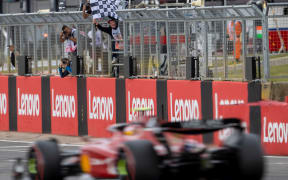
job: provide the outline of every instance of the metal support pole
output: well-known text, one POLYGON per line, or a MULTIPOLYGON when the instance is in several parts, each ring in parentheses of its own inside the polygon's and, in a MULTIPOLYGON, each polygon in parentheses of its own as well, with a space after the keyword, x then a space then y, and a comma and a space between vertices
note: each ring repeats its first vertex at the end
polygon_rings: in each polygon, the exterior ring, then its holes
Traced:
MULTIPOLYGON (((124 57, 127 57, 128 55, 128 42, 127 39, 128 35, 127 31, 128 33, 127 28, 127 23, 125 22, 123 22, 123 30, 124 36, 123 37, 124 43, 123 41, 124 47, 124 57)), ((125 62, 127 59, 124 59, 125 62)))
POLYGON ((34 65, 35 71, 34 71, 36 75, 38 72, 38 62, 37 51, 37 47, 36 32, 36 25, 34 25, 33 28, 33 51, 34 65))
POLYGON ((223 50, 224 66, 224 76, 226 80, 228 77, 228 73, 227 58, 227 27, 226 29, 227 25, 227 22, 225 21, 223 21, 223 47, 224 45, 223 50))
POLYGON ((143 25, 141 21, 140 23, 140 55, 141 61, 140 59, 141 65, 140 64, 141 69, 140 67, 141 71, 140 74, 143 75, 144 75, 145 71, 144 73, 144 66, 145 68, 144 63, 144 40, 143 25))
POLYGON ((171 58, 169 57, 171 57, 170 52, 171 54, 170 50, 171 52, 170 41, 170 37, 169 26, 169 22, 167 21, 165 21, 166 29, 166 35, 167 49, 167 56, 168 70, 168 76, 169 78, 171 74, 170 73, 170 62, 171 58))
POLYGON ((111 38, 112 37, 108 36, 108 74, 110 77, 110 71, 111 73, 110 69, 111 69, 112 55, 112 47, 111 38))
POLYGON ((80 55, 80 48, 83 48, 79 46, 80 42, 80 33, 79 24, 76 24, 77 32, 77 55, 80 55))
POLYGON ((203 63, 204 67, 204 77, 208 77, 208 57, 209 59, 208 54, 208 34, 207 29, 208 31, 208 26, 207 22, 202 22, 203 31, 204 37, 204 65, 203 63))
POLYGON ((176 22, 176 28, 177 42, 177 52, 176 50, 177 56, 176 54, 177 58, 177 69, 176 74, 177 72, 176 76, 180 75, 179 74, 180 68, 180 54, 179 56, 180 50, 180 40, 179 35, 180 37, 179 32, 179 22, 176 22))
MULTIPOLYGON (((59 47, 59 43, 56 43, 60 41, 58 40, 59 38, 57 32, 56 34, 55 32, 55 36, 56 44, 54 51, 55 50, 56 53, 57 51, 57 50, 59 47)), ((61 48, 60 53, 62 57, 64 57, 62 53, 63 51, 64 53, 63 48, 63 44, 65 43, 61 43, 60 46, 61 48)), ((56 63, 57 67, 59 63, 58 64, 58 59, 59 59, 57 55, 59 54, 55 53, 56 63)))
POLYGON ((245 79, 246 63, 247 50, 246 45, 247 47, 246 42, 246 20, 242 20, 242 35, 241 33, 242 37, 242 56, 243 62, 242 67, 243 71, 242 75, 243 79, 245 79))
POLYGON ((233 22, 233 57, 235 59, 233 59, 235 63, 236 59, 236 36, 235 25, 236 21, 234 19, 233 22))
POLYGON ((134 21, 133 26, 133 32, 132 36, 133 40, 133 52, 132 50, 133 54, 133 57, 136 57, 136 33, 134 32, 136 32, 135 28, 136 30, 135 25, 136 24, 134 21))
POLYGON ((269 51, 269 43, 268 36, 268 17, 264 15, 263 14, 262 23, 262 29, 263 33, 262 37, 263 49, 263 57, 264 73, 264 80, 267 81, 269 80, 270 76, 270 68, 269 51))
MULTIPOLYGON (((44 50, 43 45, 43 39, 42 39, 38 42, 40 42, 41 52, 41 71, 43 74, 44 68, 44 61, 43 58, 44 60, 43 55, 44 50)), ((41 38, 43 38, 42 36, 41 38)))
MULTIPOLYGON (((93 58, 92 63, 92 73, 95 74, 96 72, 96 68, 95 70, 96 65, 95 63, 97 56, 96 58, 95 47, 95 29, 93 23, 91 27, 92 37, 92 60, 93 58)), ((97 64, 98 70, 99 68, 97 64)), ((91 55, 90 56, 91 58, 91 55)))
POLYGON ((19 38, 20 46, 20 50, 19 48, 20 52, 19 50, 20 55, 23 55, 23 44, 22 46, 23 42, 23 41, 22 37, 23 39, 22 30, 23 30, 21 24, 19 27, 19 38))
MULTIPOLYGON (((11 67, 10 56, 10 52, 9 48, 6 48, 7 52, 7 60, 8 70, 9 74, 11 71, 11 67)), ((9 45, 10 45, 10 33, 11 35, 10 30, 10 26, 7 26, 7 33, 6 44, 9 45)))
POLYGON ((189 22, 184 21, 184 26, 185 40, 185 47, 186 45, 185 51, 186 49, 185 53, 186 59, 188 57, 189 51, 189 47, 188 38, 189 34, 187 24, 189 22))
POLYGON ((47 53, 48 61, 48 71, 50 75, 52 71, 51 68, 51 37, 52 39, 50 29, 48 24, 47 26, 47 32, 48 36, 47 39, 48 37, 47 42, 47 47, 48 45, 47 51, 48 55, 47 53))
POLYGON ((255 21, 257 20, 253 20, 253 26, 252 24, 253 30, 253 56, 256 57, 256 25, 255 21))
POLYGON ((152 40, 151 42, 152 37, 151 26, 151 22, 147 22, 149 23, 148 27, 148 31, 149 37, 148 35, 149 40, 148 38, 149 52, 150 57, 152 53, 152 46, 151 48, 152 44, 152 40))
POLYGON ((158 24, 159 23, 155 22, 155 26, 156 42, 156 48, 157 60, 158 68, 157 70, 159 75, 161 74, 160 63, 160 29, 158 28, 158 24))

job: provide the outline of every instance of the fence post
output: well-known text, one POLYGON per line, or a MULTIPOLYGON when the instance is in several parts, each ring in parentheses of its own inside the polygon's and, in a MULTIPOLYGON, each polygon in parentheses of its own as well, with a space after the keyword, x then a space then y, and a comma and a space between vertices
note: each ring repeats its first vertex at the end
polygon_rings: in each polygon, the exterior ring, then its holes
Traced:
POLYGON ((47 42, 47 47, 48 45, 47 51, 48 55, 47 53, 48 57, 47 55, 48 59, 48 71, 50 75, 52 71, 51 68, 51 34, 50 29, 48 24, 47 26, 47 32, 48 36, 47 39, 48 37, 47 42))
POLYGON ((38 62, 37 51, 37 47, 36 32, 36 25, 34 25, 33 28, 33 50, 34 66, 34 73, 37 74, 38 72, 38 62))
MULTIPOLYGON (((124 57, 128 56, 128 46, 127 35, 128 37, 127 28, 127 23, 125 22, 123 22, 123 30, 124 38, 123 36, 124 43, 123 41, 124 47, 124 57)), ((124 61, 126 60, 125 58, 124 61)))
POLYGON ((169 78, 171 74, 170 73, 170 63, 171 59, 170 56, 171 58, 170 52, 171 48, 170 47, 170 35, 169 26, 169 22, 167 21, 165 21, 166 31, 166 38, 167 42, 166 40, 167 46, 167 56, 168 70, 168 76, 169 78))
MULTIPOLYGON (((5 48, 7 49, 7 63, 8 67, 7 65, 8 69, 9 74, 11 71, 10 56, 10 52, 9 48, 5 48)), ((10 38, 10 26, 7 26, 7 33, 6 44, 9 45, 10 45, 10 40, 9 42, 10 38)))
POLYGON ((263 13, 262 24, 262 31, 263 29, 262 36, 262 40, 263 46, 262 44, 263 52, 263 58, 264 74, 264 81, 265 81, 269 80, 270 76, 270 67, 269 52, 269 48, 268 31, 268 17, 264 14, 263 13))
POLYGON ((257 20, 253 20, 253 56, 257 57, 256 56, 256 25, 255 21, 257 20))
MULTIPOLYGON (((91 27, 92 37, 92 60, 93 58, 92 63, 92 73, 95 74, 96 72, 96 68, 95 70, 96 66, 95 62, 97 57, 94 56, 96 55, 95 48, 95 29, 93 23, 91 27)), ((91 58, 91 55, 90 56, 91 58)))
POLYGON ((143 75, 144 75, 144 37, 143 28, 143 24, 144 23, 140 22, 140 59, 141 57, 140 64, 140 70, 141 70, 140 74, 143 75))
POLYGON ((23 52, 23 45, 22 44, 23 42, 22 37, 23 39, 22 34, 22 29, 23 31, 22 26, 21 24, 19 27, 19 36, 20 48, 20 52, 19 50, 20 55, 24 55, 22 54, 23 52))
POLYGON ((242 79, 245 79, 245 75, 246 67, 245 69, 246 63, 246 54, 247 56, 246 52, 247 53, 246 49, 247 51, 246 46, 246 21, 244 20, 242 20, 242 53, 243 61, 242 70, 243 68, 243 73, 242 73, 244 78, 242 79))
POLYGON ((204 52, 203 50, 204 56, 204 77, 208 77, 208 57, 209 59, 208 54, 208 31, 207 33, 208 26, 207 22, 202 22, 203 31, 204 35, 204 52))
POLYGON ((157 61, 158 67, 157 72, 158 70, 158 75, 161 75, 161 71, 160 60, 160 38, 159 34, 160 32, 159 30, 157 20, 155 23, 155 27, 156 41, 156 45, 157 61))
POLYGON ((224 78, 226 79, 228 78, 228 74, 227 59, 227 21, 223 21, 223 50, 224 66, 224 78))

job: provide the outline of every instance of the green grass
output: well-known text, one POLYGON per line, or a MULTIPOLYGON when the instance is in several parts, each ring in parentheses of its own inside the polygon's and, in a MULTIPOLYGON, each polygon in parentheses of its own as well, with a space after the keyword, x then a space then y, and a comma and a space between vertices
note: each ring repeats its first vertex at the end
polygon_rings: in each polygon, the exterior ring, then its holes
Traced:
MULTIPOLYGON (((288 81, 288 78, 286 78, 288 75, 288 64, 285 65, 273 66, 270 68, 270 75, 271 77, 276 76, 287 76, 284 78, 274 78, 270 79, 270 81, 275 82, 281 82, 288 81)), ((233 72, 231 70, 228 74, 228 78, 242 78, 242 71, 238 70, 233 72)), ((263 71, 262 73, 262 78, 263 76, 263 71)))
POLYGON ((277 58, 288 57, 288 53, 283 53, 279 54, 274 54, 270 55, 270 58, 273 59, 277 58))

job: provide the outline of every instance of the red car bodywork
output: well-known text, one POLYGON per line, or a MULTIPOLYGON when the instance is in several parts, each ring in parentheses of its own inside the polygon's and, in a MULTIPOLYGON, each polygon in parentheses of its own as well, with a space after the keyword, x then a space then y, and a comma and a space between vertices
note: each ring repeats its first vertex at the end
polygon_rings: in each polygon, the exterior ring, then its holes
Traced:
MULTIPOLYGON (((114 131, 112 137, 108 139, 98 139, 92 140, 86 145, 82 147, 81 152, 82 156, 84 154, 89 156, 91 169, 90 175, 97 178, 118 178, 116 163, 118 156, 119 148, 123 147, 123 143, 127 141, 136 140, 147 140, 153 143, 155 149, 158 155, 166 155, 167 151, 163 144, 160 143, 156 138, 152 129, 146 127, 146 123, 150 120, 148 117, 143 125, 135 124, 130 124, 121 131, 114 131)), ((203 145, 193 140, 193 136, 182 135, 171 133, 165 132, 164 135, 170 147, 172 152, 176 153, 180 153, 183 147, 184 143, 193 144, 202 147, 203 145)))

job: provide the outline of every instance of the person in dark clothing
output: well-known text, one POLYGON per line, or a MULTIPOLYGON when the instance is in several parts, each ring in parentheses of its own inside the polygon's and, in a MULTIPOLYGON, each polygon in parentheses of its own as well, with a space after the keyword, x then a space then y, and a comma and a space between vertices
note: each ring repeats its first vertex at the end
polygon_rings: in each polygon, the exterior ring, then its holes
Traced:
POLYGON ((12 66, 15 68, 15 49, 13 45, 10 45, 9 48, 10 54, 10 58, 12 66))
POLYGON ((62 78, 63 78, 72 73, 71 67, 70 66, 70 62, 68 58, 62 58, 60 63, 59 66, 58 70, 61 77, 62 78))
MULTIPOLYGON (((117 20, 113 18, 108 21, 109 27, 104 27, 99 24, 95 18, 93 21, 95 25, 95 27, 104 32, 110 35, 110 36, 112 40, 112 52, 118 51, 119 50, 123 48, 122 36, 121 33, 120 29, 118 25, 118 20, 117 20)), ((112 53, 112 64, 117 63, 118 55, 117 53, 112 53)))
POLYGON ((81 9, 82 9, 82 15, 84 19, 88 18, 90 14, 91 15, 92 14, 91 5, 90 7, 90 2, 91 1, 87 0, 88 1, 84 4, 83 5, 81 9))

